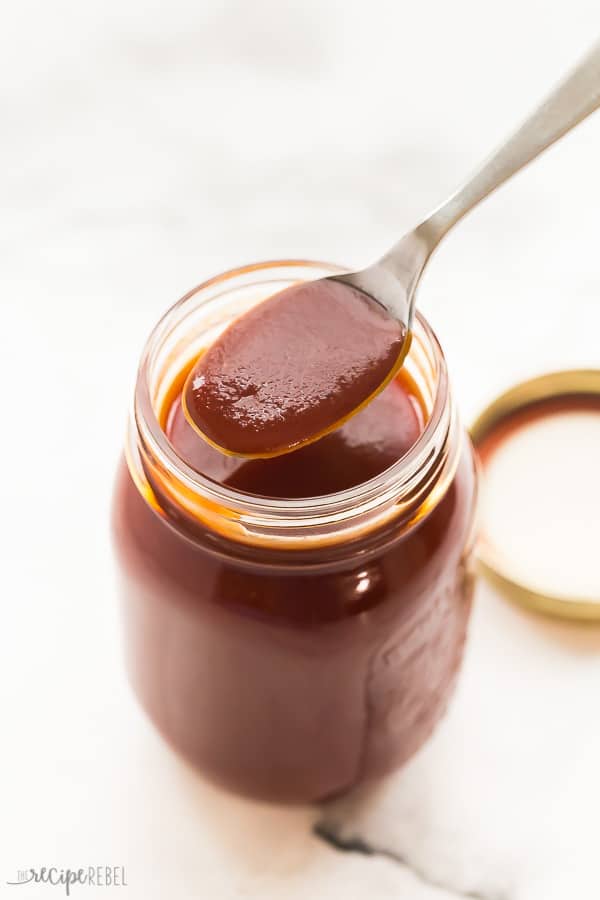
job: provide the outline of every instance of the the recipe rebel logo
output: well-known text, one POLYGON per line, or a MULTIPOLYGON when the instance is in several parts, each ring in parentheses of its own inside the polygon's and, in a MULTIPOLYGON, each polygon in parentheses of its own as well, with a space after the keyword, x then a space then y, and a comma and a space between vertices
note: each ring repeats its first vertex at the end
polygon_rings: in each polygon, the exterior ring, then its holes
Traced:
POLYGON ((62 887, 66 896, 70 897, 73 886, 102 887, 127 887, 125 866, 93 866, 81 867, 76 869, 53 867, 19 869, 16 874, 16 878, 5 882, 10 886, 16 886, 38 884, 45 884, 49 886, 62 887))

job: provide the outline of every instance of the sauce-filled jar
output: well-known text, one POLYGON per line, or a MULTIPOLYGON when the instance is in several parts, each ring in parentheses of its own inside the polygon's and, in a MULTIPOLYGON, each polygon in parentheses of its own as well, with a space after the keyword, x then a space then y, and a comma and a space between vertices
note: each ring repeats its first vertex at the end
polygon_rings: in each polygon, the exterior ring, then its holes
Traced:
POLYGON ((290 261, 251 266, 219 276, 189 293, 162 318, 148 340, 139 370, 124 459, 118 474, 113 513, 115 545, 119 564, 129 674, 139 700, 168 742, 210 779, 241 793, 266 800, 307 802, 329 797, 400 766, 422 745, 446 708, 460 667, 471 604, 476 475, 471 443, 458 420, 442 351, 427 321, 418 315, 405 368, 423 408, 423 427, 410 449, 383 471, 349 487, 316 496, 267 496, 203 474, 169 439, 168 418, 186 371, 231 321, 263 299, 297 281, 332 274, 332 266, 290 261))

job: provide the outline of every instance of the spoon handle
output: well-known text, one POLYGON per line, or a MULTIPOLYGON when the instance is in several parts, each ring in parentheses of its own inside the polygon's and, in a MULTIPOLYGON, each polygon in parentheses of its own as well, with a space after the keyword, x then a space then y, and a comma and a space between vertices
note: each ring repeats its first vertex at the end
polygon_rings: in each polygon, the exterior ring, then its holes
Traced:
POLYGON ((478 203, 600 106, 600 43, 598 43, 530 116, 513 135, 488 158, 470 179, 415 229, 431 252, 448 230, 478 203))

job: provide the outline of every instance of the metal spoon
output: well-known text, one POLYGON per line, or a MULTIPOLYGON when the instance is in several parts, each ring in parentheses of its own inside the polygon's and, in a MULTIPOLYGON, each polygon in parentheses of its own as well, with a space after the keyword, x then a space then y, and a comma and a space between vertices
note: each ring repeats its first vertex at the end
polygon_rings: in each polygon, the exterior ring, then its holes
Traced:
POLYGON ((360 271, 331 277, 359 289, 377 301, 410 331, 414 314, 416 291, 424 269, 433 251, 451 228, 476 205, 600 106, 600 44, 597 44, 508 140, 487 159, 469 181, 411 231, 403 236, 378 262, 360 271))
POLYGON ((334 321, 328 332, 323 326, 325 311, 331 316, 337 310, 330 293, 341 286, 329 284, 315 306, 315 288, 320 282, 310 283, 312 306, 305 292, 303 309, 313 310, 311 364, 303 365, 305 356, 302 342, 312 332, 305 321, 299 331, 297 318, 289 314, 290 292, 296 290, 292 302, 297 303, 298 288, 289 288, 256 309, 264 318, 257 329, 251 312, 239 318, 191 370, 181 398, 185 416, 197 433, 221 452, 250 457, 269 457, 295 450, 336 429, 373 399, 393 379, 409 349, 417 286, 432 252, 451 227, 490 193, 600 106, 600 45, 596 46, 508 141, 485 162, 474 177, 403 238, 375 264, 361 271, 333 276, 322 281, 342 283, 372 297, 401 326, 388 347, 386 332, 375 328, 372 333, 384 335, 383 354, 377 343, 374 357, 368 340, 365 360, 357 356, 360 364, 349 365, 344 353, 336 352, 334 321), (324 366, 314 350, 322 336, 323 352, 330 354, 324 366), (273 362, 273 341, 282 356, 273 362), (289 364, 291 349, 295 351, 295 365, 289 364), (263 334, 268 336, 266 352, 263 334))

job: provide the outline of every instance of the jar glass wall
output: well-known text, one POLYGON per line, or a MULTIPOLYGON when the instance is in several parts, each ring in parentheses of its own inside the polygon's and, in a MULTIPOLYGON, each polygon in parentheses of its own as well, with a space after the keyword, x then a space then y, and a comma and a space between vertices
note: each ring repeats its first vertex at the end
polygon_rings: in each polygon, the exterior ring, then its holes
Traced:
POLYGON ((118 474, 113 511, 115 546, 120 568, 128 666, 133 686, 143 706, 168 741, 210 778, 234 790, 263 799, 305 802, 331 796, 401 765, 424 742, 446 707, 461 661, 472 595, 471 561, 476 484, 472 449, 456 415, 441 349, 425 320, 418 316, 407 366, 427 411, 423 433, 405 455, 379 475, 345 490, 317 497, 287 499, 248 494, 216 482, 194 470, 177 453, 165 435, 162 409, 177 378, 230 321, 269 295, 296 281, 332 273, 333 266, 289 261, 247 267, 218 277, 188 294, 165 315, 148 340, 139 371, 125 457, 118 474))

